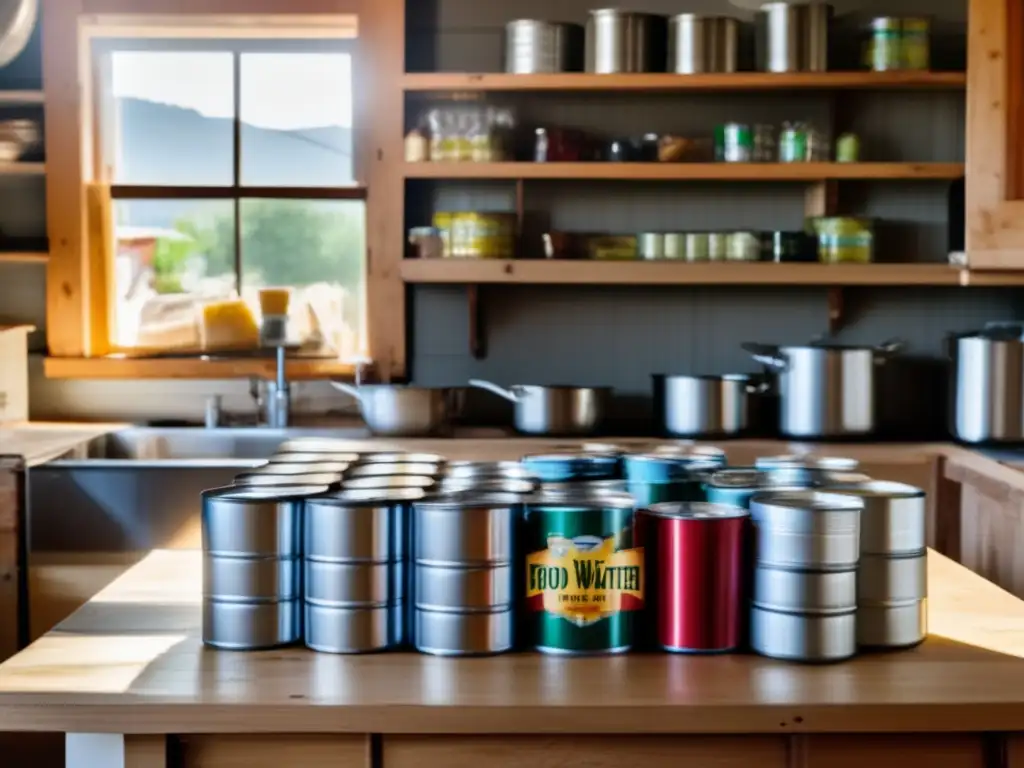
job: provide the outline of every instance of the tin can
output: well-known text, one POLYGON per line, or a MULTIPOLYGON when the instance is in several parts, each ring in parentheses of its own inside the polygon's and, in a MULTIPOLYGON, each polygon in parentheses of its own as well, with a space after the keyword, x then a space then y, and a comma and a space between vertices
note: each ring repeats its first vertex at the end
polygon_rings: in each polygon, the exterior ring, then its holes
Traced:
POLYGON ((763 491, 769 487, 769 480, 766 474, 755 469, 749 468, 732 468, 718 471, 711 475, 704 484, 704 491, 708 503, 740 507, 749 510, 751 498, 756 494, 763 491))
POLYGON ((709 238, 707 233, 689 233, 685 235, 685 257, 687 261, 694 262, 701 262, 709 260, 709 238))
POLYGON ((758 654, 777 659, 806 662, 834 662, 849 659, 855 655, 857 644, 857 611, 829 614, 803 614, 772 611, 754 606, 751 611, 751 647, 758 654))
POLYGON ((850 570, 856 568, 860 554, 860 515, 864 505, 862 500, 850 496, 807 490, 780 492, 768 492, 755 495, 751 501, 751 512, 756 528, 756 556, 758 565, 774 568, 823 571, 830 570, 850 570))
POLYGON ((801 124, 786 123, 780 133, 779 144, 779 161, 783 163, 805 162, 808 158, 807 140, 808 136, 807 129, 801 124))
POLYGON ((664 234, 655 232, 645 232, 638 235, 638 245, 640 258, 646 260, 656 260, 664 258, 665 254, 665 238, 664 234))
POLYGON ((736 123, 729 123, 724 125, 722 130, 723 150, 723 161, 728 162, 751 162, 753 151, 753 135, 749 125, 736 123))
POLYGON ((621 653, 629 650, 635 642, 638 612, 643 608, 645 582, 643 550, 634 540, 635 506, 632 498, 621 495, 558 501, 538 499, 526 505, 524 521, 526 599, 525 603, 528 644, 544 653, 574 655, 621 653))
POLYGON ((926 550, 926 499, 924 491, 916 487, 899 483, 868 480, 855 483, 841 482, 850 473, 829 473, 827 489, 832 492, 854 495, 863 499, 865 506, 861 518, 861 555, 879 555, 892 556, 914 554, 926 550))
POLYGON ((637 530, 646 558, 645 569, 648 576, 647 617, 656 645, 668 651, 690 653, 718 653, 733 650, 741 645, 744 622, 746 572, 745 567, 750 513, 741 508, 703 503, 677 504, 655 504, 638 515, 637 530))
POLYGON ((871 36, 868 48, 868 58, 870 70, 878 71, 887 71, 900 69, 902 65, 902 24, 900 18, 890 17, 879 17, 872 20, 870 26, 871 36))
POLYGON ((682 233, 668 233, 664 235, 664 258, 677 260, 686 258, 686 236, 682 233))
POLYGON ((620 462, 618 455, 590 453, 552 453, 548 454, 535 454, 524 456, 521 461, 530 474, 538 479, 543 483, 617 479, 619 474, 620 462))
POLYGON ((901 63, 904 69, 911 70, 928 70, 930 66, 930 20, 923 18, 904 18, 902 22, 901 45, 901 63))
POLYGON ((728 245, 728 234, 716 232, 707 234, 708 242, 708 260, 713 261, 723 261, 727 259, 728 245))
POLYGON ((731 233, 727 236, 726 259, 730 261, 744 261, 748 262, 761 260, 761 241, 756 233, 748 231, 739 231, 731 233))
POLYGON ((569 498, 591 498, 598 499, 605 496, 613 496, 625 494, 627 490, 627 484, 625 480, 614 480, 578 481, 559 483, 542 483, 537 489, 537 495, 545 499, 551 499, 560 501, 569 498))
POLYGON ((927 599, 904 603, 869 605, 859 605, 857 612, 857 642, 862 647, 882 649, 895 649, 912 647, 922 642, 927 635, 927 599))
POLYGON ((623 458, 628 491, 640 508, 663 502, 701 501, 704 497, 703 492, 702 474, 717 469, 717 465, 702 461, 695 461, 687 455, 655 454, 630 455, 623 458))

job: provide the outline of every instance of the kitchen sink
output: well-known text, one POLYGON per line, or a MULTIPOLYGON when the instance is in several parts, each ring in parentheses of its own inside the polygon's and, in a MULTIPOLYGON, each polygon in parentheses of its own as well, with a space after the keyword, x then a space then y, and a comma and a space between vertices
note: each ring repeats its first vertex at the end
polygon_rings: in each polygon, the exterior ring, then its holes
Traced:
POLYGON ((234 476, 270 457, 283 440, 311 435, 354 439, 367 438, 365 429, 288 428, 284 429, 246 428, 130 427, 84 443, 60 458, 27 471, 29 547, 31 551, 119 552, 148 550, 165 546, 182 527, 200 515, 201 491, 231 483, 234 476))

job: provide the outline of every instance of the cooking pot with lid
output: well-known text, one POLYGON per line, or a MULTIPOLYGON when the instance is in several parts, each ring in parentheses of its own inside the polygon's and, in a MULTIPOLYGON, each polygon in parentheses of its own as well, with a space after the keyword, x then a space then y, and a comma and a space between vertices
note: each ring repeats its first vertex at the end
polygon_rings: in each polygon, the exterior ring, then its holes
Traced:
POLYGON ((982 330, 963 333, 950 337, 950 351, 952 359, 953 397, 952 431, 956 439, 971 443, 993 442, 1000 443, 1024 443, 1024 325, 1017 323, 988 323, 982 330))
POLYGON ((870 435, 876 429, 875 366, 897 353, 904 346, 902 341, 894 339, 875 347, 819 343, 803 346, 777 346, 747 343, 741 346, 756 360, 777 373, 780 396, 780 431, 787 436, 797 438, 844 438, 870 435))

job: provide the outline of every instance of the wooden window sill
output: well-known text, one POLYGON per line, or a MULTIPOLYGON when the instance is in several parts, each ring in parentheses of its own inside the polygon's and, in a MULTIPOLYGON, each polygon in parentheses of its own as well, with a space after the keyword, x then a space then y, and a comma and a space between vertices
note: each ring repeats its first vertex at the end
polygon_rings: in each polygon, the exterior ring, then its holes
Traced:
MULTIPOLYGON (((47 357, 43 363, 46 378, 65 379, 232 379, 255 376, 269 379, 274 377, 276 370, 275 360, 267 358, 249 359, 167 358, 91 358, 47 357)), ((288 380, 311 380, 353 376, 353 364, 330 359, 290 359, 287 363, 288 380)))

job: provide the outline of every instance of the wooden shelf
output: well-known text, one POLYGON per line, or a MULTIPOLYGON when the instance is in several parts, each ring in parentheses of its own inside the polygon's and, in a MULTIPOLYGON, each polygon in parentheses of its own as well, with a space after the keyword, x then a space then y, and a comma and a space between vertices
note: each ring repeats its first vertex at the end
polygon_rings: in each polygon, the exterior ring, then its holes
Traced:
POLYGON ((39 162, 8 162, 6 163, 0 163, 0 175, 23 175, 28 176, 45 175, 46 169, 45 163, 39 162))
POLYGON ((0 106, 44 105, 44 94, 42 90, 0 90, 0 106))
POLYGON ((656 262, 626 262, 563 260, 431 260, 407 259, 402 264, 401 272, 404 282, 412 284, 548 284, 571 285, 802 285, 825 286, 900 286, 904 285, 955 286, 970 284, 968 271, 943 264, 892 264, 846 265, 751 263, 693 263, 662 261, 656 262))
POLYGON ((44 252, 8 252, 0 251, 0 264, 7 263, 45 263, 48 259, 48 253, 44 252))
MULTIPOLYGON (((44 371, 47 378, 76 379, 233 379, 253 376, 272 380, 275 374, 276 366, 274 359, 260 358, 226 359, 222 358, 119 358, 115 357, 95 358, 73 358, 47 357, 44 362, 44 371)), ((329 359, 289 359, 286 364, 288 380, 309 380, 351 376, 355 370, 352 364, 329 359)))
POLYGON ((404 164, 404 176, 409 179, 513 179, 656 180, 786 181, 867 180, 931 179, 950 180, 964 175, 964 163, 641 163, 594 162, 560 163, 503 162, 493 163, 457 162, 425 162, 404 164))
POLYGON ((687 75, 658 73, 605 75, 581 73, 522 75, 499 73, 410 73, 403 77, 403 89, 408 92, 476 91, 691 91, 812 89, 875 90, 926 89, 964 89, 967 76, 962 72, 854 72, 796 73, 777 74, 757 72, 687 75))

